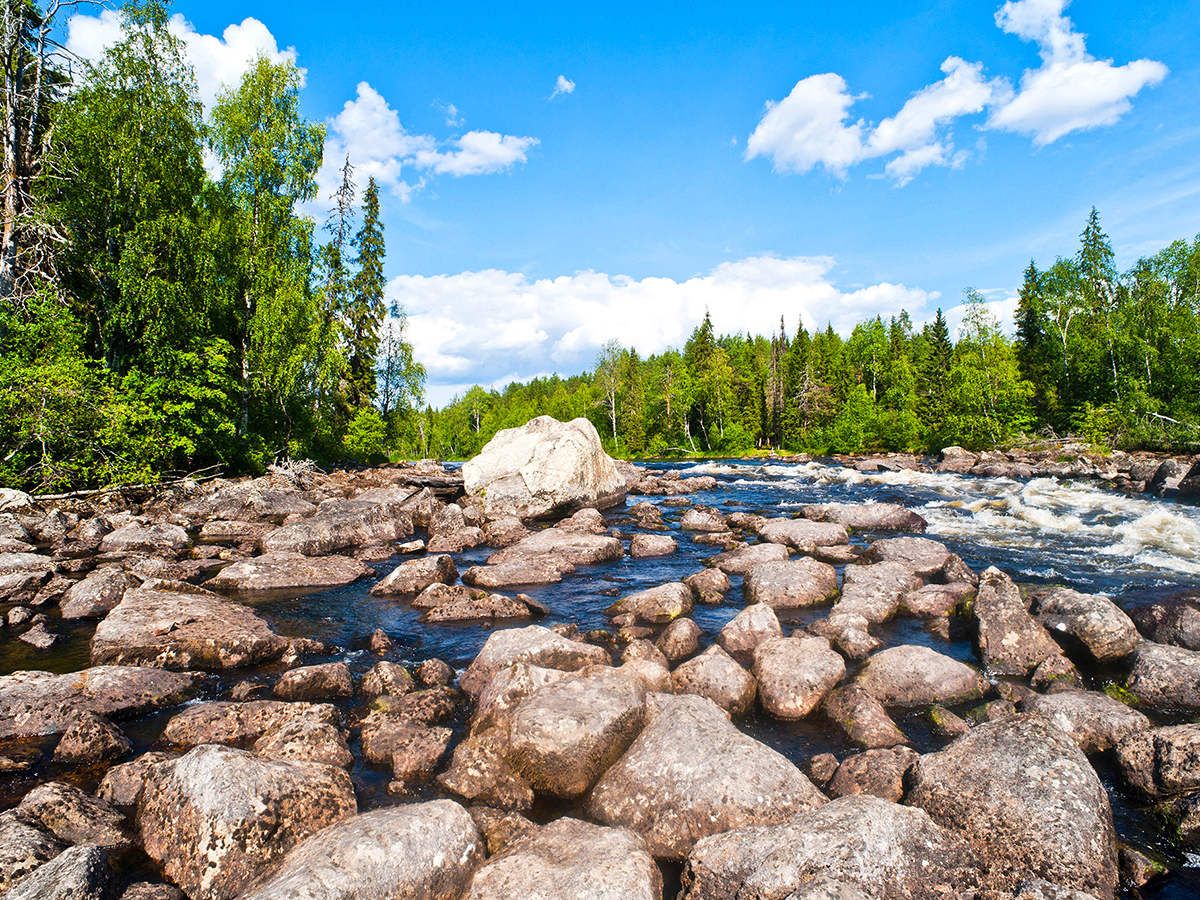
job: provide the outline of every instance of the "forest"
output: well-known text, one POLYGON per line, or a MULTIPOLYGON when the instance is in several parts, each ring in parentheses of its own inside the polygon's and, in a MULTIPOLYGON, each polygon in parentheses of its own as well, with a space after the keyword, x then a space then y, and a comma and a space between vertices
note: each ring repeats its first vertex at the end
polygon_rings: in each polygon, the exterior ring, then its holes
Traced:
POLYGON ((975 449, 1070 435, 1102 447, 1195 448, 1200 440, 1200 239, 1179 241, 1121 274, 1094 208, 1075 255, 1024 271, 1015 334, 1010 338, 977 291, 966 289, 963 325, 952 335, 941 312, 918 328, 907 314, 861 322, 849 336, 780 323, 779 333, 716 335, 706 314, 683 347, 647 357, 613 342, 602 347, 592 372, 511 384, 501 391, 474 387, 439 411, 424 402, 425 372, 406 337, 404 309, 385 306, 385 236, 374 179, 359 190, 348 158, 335 196, 316 197, 325 131, 299 112, 299 71, 259 58, 239 84, 225 89, 206 117, 181 43, 169 33, 164 2, 140 0, 123 5, 124 38, 94 64, 68 59, 54 39, 59 0, 43 11, 26 0, 3 0, 3 233, 0 256, 0 485, 38 492, 151 481, 182 472, 253 473, 280 459, 312 459, 325 466, 412 457, 470 458, 497 432, 542 414, 591 418, 611 452, 627 457, 794 452, 929 451, 954 443, 975 449), (320 225, 300 210, 315 200, 328 206, 320 225))

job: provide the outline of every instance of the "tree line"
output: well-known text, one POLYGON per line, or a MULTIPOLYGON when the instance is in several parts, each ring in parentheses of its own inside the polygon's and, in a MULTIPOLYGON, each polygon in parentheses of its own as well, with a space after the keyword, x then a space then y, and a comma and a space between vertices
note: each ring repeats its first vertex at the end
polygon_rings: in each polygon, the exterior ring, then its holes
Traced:
POLYGON ((499 429, 520 425, 535 415, 590 418, 610 450, 622 455, 735 454, 767 450, 821 454, 872 451, 933 451, 953 443, 977 450, 1009 446, 1031 437, 1074 437, 1094 444, 1128 448, 1187 449, 1200 445, 1200 238, 1178 241, 1122 274, 1117 271, 1112 247, 1093 208, 1076 253, 1042 270, 1031 261, 1020 290, 1015 337, 1008 337, 978 291, 966 289, 963 322, 953 337, 940 308, 932 322, 916 329, 907 313, 860 322, 845 340, 830 327, 811 333, 801 324, 791 333, 782 319, 776 335, 716 335, 707 313, 682 349, 643 357, 613 341, 603 347, 591 372, 565 379, 553 376, 488 392, 476 386, 441 410, 426 409, 420 424, 424 442, 412 450, 453 458, 473 456, 499 429))
POLYGON ((34 490, 150 480, 169 472, 219 466, 228 471, 258 471, 282 456, 334 461, 378 455, 422 406, 425 373, 405 338, 403 310, 385 316, 384 237, 378 184, 371 177, 360 197, 348 158, 335 196, 316 198, 325 128, 305 120, 299 110, 300 74, 292 63, 257 58, 240 83, 223 89, 206 118, 182 43, 168 32, 165 2, 127 2, 122 9, 123 38, 95 64, 71 58, 54 41, 54 14, 77 5, 54 0, 44 11, 27 0, 2 0, 3 242, 0 248, 0 484, 34 490), (299 210, 305 203, 328 200, 332 211, 321 229, 299 210))

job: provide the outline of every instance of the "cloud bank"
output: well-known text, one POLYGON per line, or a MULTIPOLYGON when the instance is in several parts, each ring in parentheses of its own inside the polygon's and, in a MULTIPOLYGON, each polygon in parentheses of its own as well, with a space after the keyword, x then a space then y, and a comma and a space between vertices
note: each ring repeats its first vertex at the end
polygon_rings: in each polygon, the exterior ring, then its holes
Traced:
POLYGON ((744 158, 770 157, 775 172, 805 174, 819 165, 837 178, 845 178, 850 167, 871 159, 888 158, 884 172, 897 186, 903 186, 929 165, 959 167, 969 158, 969 151, 955 150, 951 125, 959 118, 988 111, 983 127, 1028 135, 1039 148, 1073 132, 1110 125, 1131 109, 1131 97, 1164 79, 1169 72, 1163 63, 1143 59, 1117 67, 1112 60, 1097 60, 1086 52, 1085 37, 1063 13, 1070 0, 1009 0, 995 15, 996 24, 1005 32, 1038 45, 1041 67, 1025 71, 1016 90, 1006 78, 985 79, 983 63, 971 63, 952 55, 940 66, 945 78, 916 92, 895 116, 873 125, 863 120, 851 121, 851 107, 866 96, 852 94, 844 78, 833 72, 803 78, 782 101, 769 101, 755 131, 749 136, 744 158))

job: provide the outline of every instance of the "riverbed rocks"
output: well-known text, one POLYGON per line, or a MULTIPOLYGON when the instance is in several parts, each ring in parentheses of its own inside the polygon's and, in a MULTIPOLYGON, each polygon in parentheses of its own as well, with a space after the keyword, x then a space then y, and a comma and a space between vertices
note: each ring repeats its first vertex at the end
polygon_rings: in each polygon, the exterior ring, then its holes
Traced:
POLYGON ((769 605, 760 603, 748 606, 727 623, 718 635, 717 640, 721 647, 736 659, 752 659, 757 646, 767 640, 782 636, 782 629, 777 616, 769 605))
POLYGON ((630 543, 630 556, 636 559, 652 558, 672 555, 678 551, 678 544, 676 540, 666 535, 648 534, 639 533, 632 537, 630 543))
POLYGON ((790 720, 802 718, 818 706, 829 691, 841 681, 845 674, 844 659, 830 647, 828 641, 821 637, 775 637, 762 642, 755 647, 753 673, 758 685, 759 700, 764 710, 777 718, 790 720))
POLYGON ((1139 604, 1130 610, 1129 614, 1139 630, 1147 639, 1158 643, 1175 645, 1191 650, 1200 650, 1200 589, 1180 591, 1174 596, 1159 601, 1139 604))
POLYGON ((951 705, 982 697, 989 685, 979 672, 967 665, 926 647, 915 645, 902 645, 884 650, 870 657, 857 676, 856 683, 885 706, 912 706, 951 705))
POLYGON ((1109 662, 1125 658, 1135 650, 1141 638, 1131 618, 1107 597, 1083 593, 1063 588, 1033 593, 1031 611, 1052 634, 1064 635, 1078 642, 1095 661, 1109 662))
POLYGON ((15 810, 8 810, 0 814, 0 891, 7 891, 39 867, 53 859, 64 850, 66 845, 36 820, 15 810))
POLYGON ((1131 735, 1147 731, 1152 727, 1149 719, 1142 713, 1103 693, 1071 689, 1055 691, 1045 694, 1031 694, 1019 703, 1021 711, 1043 715, 1075 740, 1082 750, 1089 754, 1110 749, 1131 735))
POLYGON ((990 673, 1002 675, 1029 675, 1037 670, 1043 681, 1073 675, 1074 668, 1053 639, 1028 611, 1018 588, 1009 576, 993 566, 980 574, 979 588, 972 609, 977 629, 977 644, 984 667, 990 673))
POLYGON ((777 561, 787 561, 789 557, 787 548, 781 544, 769 543, 762 543, 739 547, 717 555, 711 559, 711 564, 728 575, 745 575, 751 568, 759 563, 777 561))
POLYGON ((345 662, 300 667, 285 672, 274 685, 273 693, 283 701, 314 701, 323 702, 351 697, 353 693, 353 682, 349 668, 345 662))
POLYGON ((847 684, 830 692, 824 699, 823 710, 827 719, 843 732, 852 743, 867 749, 884 749, 907 743, 907 738, 887 713, 882 703, 873 695, 858 684, 847 684))
POLYGON ((69 765, 94 764, 119 759, 129 754, 133 748, 132 742, 114 725, 103 717, 89 711, 78 711, 54 750, 54 760, 69 765))
POLYGON ((1132 655, 1133 665, 1126 684, 1127 689, 1142 704, 1153 709, 1171 709, 1200 710, 1200 651, 1193 651, 1185 648, 1142 641, 1132 655))
POLYGON ((725 596, 732 588, 732 584, 727 574, 718 568, 713 568, 694 573, 684 578, 684 582, 692 591, 697 602, 707 605, 718 605, 723 602, 725 596))
POLYGON ((607 665, 611 661, 607 652, 599 647, 571 640, 540 626, 532 625, 524 628, 505 629, 492 635, 459 680, 459 687, 468 694, 477 698, 497 672, 516 663, 527 663, 546 668, 573 671, 592 665, 607 665))
POLYGON ((332 704, 258 700, 245 702, 214 701, 192 705, 167 721, 162 736, 164 741, 177 747, 190 748, 206 743, 218 743, 238 746, 251 744, 267 734, 297 719, 303 719, 317 723, 335 725, 340 724, 340 714, 332 704))
POLYGON ((452 584, 458 580, 458 572, 453 560, 449 555, 442 554, 428 556, 403 562, 371 588, 370 593, 380 596, 418 594, 434 583, 452 584))
POLYGON ((743 582, 743 593, 748 604, 763 603, 777 609, 797 609, 821 605, 838 593, 836 570, 832 566, 808 557, 802 557, 796 560, 758 563, 746 572, 743 582))
POLYGON ((842 524, 830 522, 820 522, 808 519, 778 518, 770 518, 756 522, 755 530, 760 539, 767 542, 783 544, 801 553, 813 553, 817 547, 828 547, 848 544, 849 539, 846 527, 842 524))
POLYGON ((100 847, 86 844, 70 848, 37 869, 4 895, 5 900, 117 900, 119 881, 109 864, 106 854, 100 847))
POLYGON ((63 619, 100 618, 119 603, 125 592, 134 582, 122 569, 115 567, 103 567, 92 571, 85 578, 71 586, 60 598, 59 604, 63 619))
POLYGON ((279 551, 232 563, 206 582, 204 587, 210 590, 252 595, 269 593, 275 591, 318 591, 351 583, 361 578, 374 576, 374 570, 359 560, 341 556, 306 556, 297 552, 279 551))
POLYGON ((806 506, 801 510, 804 517, 814 521, 836 523, 856 531, 871 532, 924 532, 927 526, 926 520, 915 512, 892 503, 874 503, 856 504, 831 503, 806 506))
POLYGON ((184 529, 178 525, 170 523, 147 523, 134 521, 104 536, 99 545, 99 551, 104 554, 123 553, 142 553, 157 554, 167 551, 179 551, 191 546, 191 540, 184 529))
POLYGON ((1117 757, 1124 780, 1142 796, 1149 798, 1158 798, 1200 789, 1200 724, 1186 724, 1145 730, 1130 735, 1117 743, 1117 757))
POLYGON ((324 556, 344 549, 391 543, 410 536, 413 532, 412 514, 400 499, 379 501, 365 499, 324 501, 312 517, 285 525, 261 538, 262 550, 267 553, 292 552, 310 556, 324 556))
POLYGON ((613 616, 625 614, 631 615, 638 621, 649 624, 666 624, 680 617, 689 615, 693 609, 694 599, 691 589, 681 582, 673 582, 625 596, 613 604, 606 610, 606 614, 613 616))
POLYGON ((736 716, 744 715, 752 709, 757 693, 757 683, 753 676, 740 665, 720 646, 714 644, 699 655, 681 664, 670 673, 674 694, 694 694, 709 699, 728 714, 736 716))

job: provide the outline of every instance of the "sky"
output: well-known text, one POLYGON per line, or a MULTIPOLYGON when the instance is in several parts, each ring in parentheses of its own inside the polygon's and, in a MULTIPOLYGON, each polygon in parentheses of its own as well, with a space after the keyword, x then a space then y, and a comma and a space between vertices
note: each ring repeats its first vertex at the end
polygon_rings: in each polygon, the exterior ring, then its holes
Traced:
MULTIPOLYGON (((565 376, 592 369, 599 347, 613 338, 645 355, 681 347, 707 310, 718 333, 795 331, 799 323, 848 333, 862 319, 907 311, 918 325, 943 308, 956 325, 965 288, 981 290, 1007 328, 1025 266, 1073 254, 1092 206, 1097 207, 1122 269, 1200 228, 1200 0, 948 2, 770 3, 546 4, 361 2, 339 9, 307 2, 180 0, 171 6, 173 31, 185 40, 206 109, 260 55, 294 61, 303 73, 302 112, 327 128, 319 198, 305 210, 323 224, 347 154, 360 190, 373 175, 382 189, 390 299, 407 313, 407 333, 428 372, 427 399, 438 407, 477 382, 488 387, 556 372, 565 376)), ((120 32, 114 13, 85 10, 68 22, 69 48, 95 58, 120 32)))

